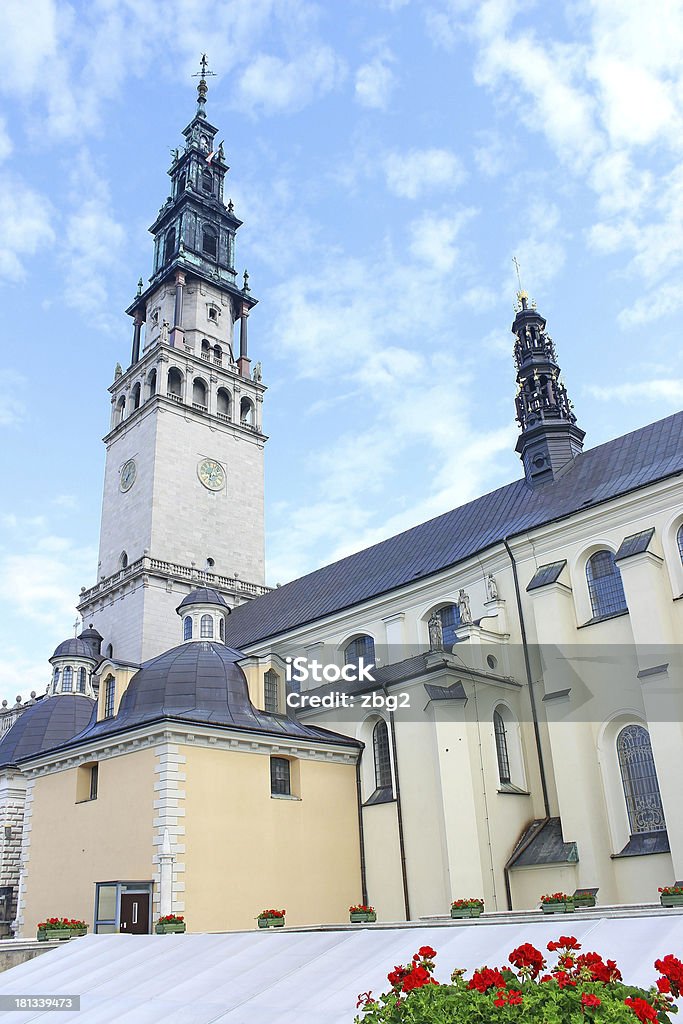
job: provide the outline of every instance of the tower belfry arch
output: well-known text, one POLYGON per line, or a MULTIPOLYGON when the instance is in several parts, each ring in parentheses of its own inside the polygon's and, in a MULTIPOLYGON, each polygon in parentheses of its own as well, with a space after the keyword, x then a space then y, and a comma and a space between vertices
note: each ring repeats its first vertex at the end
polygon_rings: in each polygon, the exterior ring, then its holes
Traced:
POLYGON ((94 623, 118 659, 139 663, 173 646, 177 640, 175 608, 181 598, 200 583, 218 590, 230 607, 264 593, 263 453, 266 440, 262 417, 264 386, 259 362, 253 373, 247 350, 247 317, 258 301, 252 296, 246 272, 238 279, 236 267, 236 235, 242 223, 224 192, 228 169, 223 142, 206 114, 209 76, 206 54, 201 57, 195 114, 182 132, 184 143, 171 151, 170 192, 149 229, 154 239, 152 272, 146 288, 141 280, 127 312, 133 323, 130 366, 123 372, 119 366, 111 387, 111 427, 105 436, 106 458, 97 583, 80 591, 79 613, 94 623), (121 551, 127 552, 127 565, 121 565, 121 551))

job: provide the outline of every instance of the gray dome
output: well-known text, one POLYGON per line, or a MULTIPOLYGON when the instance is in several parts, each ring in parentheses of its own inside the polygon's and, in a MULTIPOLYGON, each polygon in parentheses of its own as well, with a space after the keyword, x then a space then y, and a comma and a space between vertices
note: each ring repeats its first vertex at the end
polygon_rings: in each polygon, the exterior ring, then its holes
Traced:
POLYGON ((63 745, 84 729, 91 719, 95 704, 93 700, 83 696, 74 694, 43 697, 25 710, 0 741, 0 767, 16 764, 22 759, 63 745))
POLYGON ((96 630, 92 624, 80 634, 79 633, 78 639, 85 640, 93 640, 101 642, 103 638, 100 633, 96 630))
POLYGON ((179 605, 176 610, 179 614, 181 609, 194 605, 217 605, 223 608, 229 615, 230 609, 222 596, 216 590, 209 588, 198 588, 186 596, 179 605))
POLYGON ((254 707, 250 700, 246 676, 237 662, 245 657, 243 653, 225 646, 222 642, 199 641, 179 646, 144 664, 131 680, 122 698, 118 713, 115 717, 95 722, 79 738, 84 739, 132 728, 166 718, 171 718, 200 723, 222 725, 246 730, 313 740, 331 740, 357 746, 356 741, 336 736, 324 730, 308 726, 285 716, 266 713, 254 707))
POLYGON ((94 657, 91 645, 80 638, 70 638, 60 643, 55 650, 52 657, 64 657, 66 656, 87 658, 93 660, 94 657))

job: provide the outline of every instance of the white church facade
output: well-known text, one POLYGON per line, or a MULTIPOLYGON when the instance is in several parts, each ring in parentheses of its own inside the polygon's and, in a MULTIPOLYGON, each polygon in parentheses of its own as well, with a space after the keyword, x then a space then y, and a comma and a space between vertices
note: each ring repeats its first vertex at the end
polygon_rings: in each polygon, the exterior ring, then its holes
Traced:
POLYGON ((481 897, 492 910, 531 908, 545 892, 594 889, 601 903, 655 902, 658 887, 683 877, 683 829, 677 805, 683 745, 683 667, 678 653, 683 623, 683 414, 677 414, 595 448, 588 448, 561 379, 556 349, 538 309, 520 292, 511 338, 517 368, 520 478, 476 500, 272 591, 264 583, 264 382, 248 351, 248 317, 256 301, 235 268, 235 237, 241 223, 223 193, 228 165, 206 113, 207 83, 201 76, 196 110, 170 168, 171 193, 151 228, 155 245, 152 277, 126 310, 134 321, 130 366, 117 368, 112 386, 97 581, 78 596, 85 629, 55 650, 47 693, 30 704, 0 739, 0 864, 16 934, 29 935, 48 913, 85 918, 97 932, 150 931, 159 913, 184 913, 193 932, 248 928, 262 906, 286 906, 288 924, 344 921, 350 903, 373 903, 381 920, 412 920, 445 913, 455 897, 481 897))

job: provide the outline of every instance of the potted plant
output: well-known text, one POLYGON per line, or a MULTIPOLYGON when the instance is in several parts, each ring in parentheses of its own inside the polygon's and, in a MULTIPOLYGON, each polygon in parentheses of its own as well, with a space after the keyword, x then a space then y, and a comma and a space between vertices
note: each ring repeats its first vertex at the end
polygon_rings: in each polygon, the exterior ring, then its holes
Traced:
POLYGON ((71 919, 52 917, 38 924, 37 929, 37 938, 39 941, 58 940, 67 940, 73 937, 84 936, 87 932, 88 925, 83 921, 75 919, 71 919))
POLYGON ((349 906, 350 923, 372 923, 376 922, 376 913, 374 907, 362 904, 349 906))
POLYGON ((571 898, 575 908, 592 908, 596 906, 596 896, 594 892, 578 890, 571 898))
POLYGON ((170 913, 159 918, 155 927, 156 934, 183 933, 187 930, 183 915, 177 915, 170 913))
POLYGON ((257 918, 258 928, 284 927, 286 910, 267 909, 261 912, 257 918))
POLYGON ((574 912, 575 908, 573 897, 561 892, 541 896, 541 910, 546 914, 574 912))
POLYGON ((550 964, 544 952, 527 942, 510 951, 507 963, 497 967, 480 967, 467 978, 465 970, 455 968, 449 981, 434 978, 436 951, 429 946, 421 946, 406 965, 395 966, 388 975, 389 989, 377 996, 370 991, 358 995, 356 1024, 405 1024, 409 1021, 436 1024, 468 1024, 475 1021, 491 1024, 546 1024, 550 1021, 557 1022, 628 1024, 670 1024, 683 986, 683 962, 671 953, 653 963, 660 975, 649 988, 636 987, 624 981, 616 963, 595 952, 581 952, 581 946, 573 936, 563 936, 547 945, 548 951, 557 955, 550 964))
POLYGON ((478 918, 483 913, 484 907, 484 900, 477 898, 470 898, 466 899, 458 899, 453 901, 451 905, 450 916, 455 919, 470 918, 478 918))
POLYGON ((660 902, 663 907, 670 907, 683 906, 683 886, 677 885, 661 887, 658 890, 660 894, 660 902))

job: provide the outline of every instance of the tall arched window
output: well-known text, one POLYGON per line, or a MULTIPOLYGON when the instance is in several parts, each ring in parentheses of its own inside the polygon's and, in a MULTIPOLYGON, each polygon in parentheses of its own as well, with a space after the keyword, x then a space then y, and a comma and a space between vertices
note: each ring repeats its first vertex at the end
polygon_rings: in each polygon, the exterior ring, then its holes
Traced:
POLYGON ((588 560, 586 564, 586 574, 593 615, 596 618, 628 611, 621 575, 612 552, 608 550, 601 550, 594 553, 588 560))
POLYGON ((493 721, 498 767, 499 779, 501 784, 507 784, 511 783, 510 763, 507 742, 507 734, 504 719, 497 709, 493 716, 493 721))
POLYGON ((147 377, 147 381, 148 397, 153 397, 156 393, 157 374, 156 369, 152 369, 147 377))
POLYGON ((63 671, 62 688, 62 692, 72 692, 73 686, 73 670, 71 666, 66 666, 63 671))
POLYGON ((179 400, 182 396, 182 390, 183 378, 180 370, 175 367, 171 367, 168 372, 168 380, 167 391, 168 395, 174 396, 179 400))
POLYGON ((181 195, 186 189, 186 176, 183 172, 178 179, 177 186, 177 190, 176 194, 181 195))
POLYGON ((136 410, 140 407, 141 399, 141 385, 138 381, 134 387, 132 392, 133 400, 133 409, 136 410))
POLYGON ((209 226, 205 226, 203 230, 202 241, 202 250, 204 254, 215 259, 217 255, 217 235, 215 230, 209 226))
POLYGON ((53 678, 53 692, 57 692, 59 686, 60 674, 60 670, 57 668, 55 668, 53 678))
POLYGON ((392 787, 392 782, 388 727, 385 719, 380 719, 373 729, 373 745, 375 776, 376 789, 386 789, 392 787))
POLYGON ((78 671, 78 678, 77 689, 79 693, 85 693, 86 689, 86 670, 84 667, 80 667, 78 671))
POLYGON ((125 417, 125 407, 126 403, 125 396, 121 396, 118 401, 116 406, 115 421, 115 426, 121 423, 125 417))
POLYGON ((114 716, 115 700, 115 678, 110 674, 105 681, 104 690, 104 718, 110 718, 114 716))
POLYGON ((203 614, 200 620, 200 638, 213 638, 214 634, 214 625, 212 616, 208 614, 203 614))
POLYGON ((254 407, 250 399, 243 397, 240 403, 240 424, 251 426, 254 422, 254 407))
POLYGON ((219 620, 219 636, 221 641, 224 641, 225 637, 225 622, 223 617, 221 616, 219 620))
POLYGON ((265 711, 269 713, 277 713, 279 705, 278 693, 279 687, 279 675, 270 668, 264 675, 264 703, 265 711))
POLYGON ((213 350, 213 359, 214 363, 218 365, 222 365, 222 348, 218 345, 214 345, 213 350))
POLYGON ((207 409, 207 386, 201 378, 194 378, 193 385, 192 402, 193 406, 203 409, 207 409))
POLYGON ((444 646, 449 647, 458 641, 454 630, 460 625, 460 611, 457 605, 451 604, 439 609, 438 614, 442 624, 443 642, 444 646))
POLYGON ((183 637, 184 641, 190 640, 192 637, 193 625, 191 616, 186 616, 183 621, 183 637))
POLYGON ((677 542, 679 554, 682 562, 683 562, 683 525, 678 529, 677 536, 677 542))
POLYGON ((119 568, 124 571, 128 566, 128 557, 125 550, 121 552, 119 563, 119 568))
POLYGON ((220 387, 217 392, 217 414, 226 419, 230 419, 231 413, 231 397, 227 389, 220 387))
POLYGON ((375 661, 375 652, 374 641, 372 637, 368 635, 362 635, 352 640, 345 648, 344 653, 345 664, 358 666, 361 658, 366 666, 375 661))
POLYGON ((207 339, 203 339, 201 343, 201 357, 207 361, 211 360, 210 359, 211 347, 209 342, 207 339))
POLYGON ((667 830, 649 734, 643 726, 632 724, 622 729, 617 738, 617 750, 631 834, 645 833, 667 830))
POLYGON ((176 245, 175 242, 175 227, 171 227, 165 236, 164 257, 164 263, 170 262, 175 252, 176 245))

